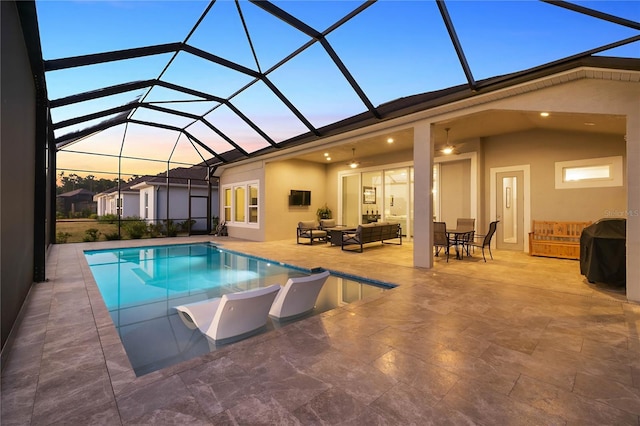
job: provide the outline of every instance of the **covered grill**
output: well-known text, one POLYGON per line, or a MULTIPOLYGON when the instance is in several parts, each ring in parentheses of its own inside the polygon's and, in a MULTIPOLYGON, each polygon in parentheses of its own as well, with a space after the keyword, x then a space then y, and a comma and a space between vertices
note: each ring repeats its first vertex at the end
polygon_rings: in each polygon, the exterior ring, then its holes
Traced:
POLYGON ((626 219, 602 219, 583 229, 580 240, 580 273, 586 277, 589 282, 598 282, 623 287, 626 283, 626 219))

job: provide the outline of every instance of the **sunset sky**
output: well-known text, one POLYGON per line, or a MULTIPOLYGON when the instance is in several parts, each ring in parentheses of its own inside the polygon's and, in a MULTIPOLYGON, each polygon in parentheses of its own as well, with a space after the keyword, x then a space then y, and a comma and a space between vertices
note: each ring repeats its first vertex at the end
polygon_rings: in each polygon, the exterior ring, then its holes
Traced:
MULTIPOLYGON (((374 106, 402 97, 467 83, 435 1, 401 1, 381 0, 329 34, 327 39, 374 106)), ((475 80, 527 69, 639 34, 636 30, 537 1, 446 1, 447 6, 475 80)), ((44 60, 183 41, 209 3, 198 1, 36 1, 44 60)), ((241 0, 240 6, 258 61, 253 56, 235 1, 218 0, 186 43, 251 69, 265 72, 308 41, 309 37, 250 3, 241 0)), ((58 166, 64 169, 116 173, 121 146, 123 156, 158 160, 143 162, 126 159, 120 165, 121 173, 154 174, 166 170, 169 158, 172 167, 198 163, 211 154, 195 150, 187 138, 175 132, 137 125, 121 125, 77 142, 58 154, 58 166), (76 152, 104 153, 114 157, 96 157, 76 152)), ((317 128, 367 110, 320 44, 316 43, 289 62, 268 73, 268 77, 294 105, 317 128)), ((159 78, 172 55, 166 54, 50 72, 46 75, 49 100, 131 81, 159 78)), ((226 99, 253 78, 181 51, 161 79, 226 99)), ((264 83, 258 83, 231 99, 232 103, 277 142, 309 131, 264 83)), ((148 92, 144 89, 51 110, 54 122, 118 106, 141 97, 160 106, 203 115, 217 104, 166 89, 155 88, 148 92)), ((289 1, 272 3, 322 32, 361 3, 353 1, 289 1)), ((250 153, 269 144, 224 105, 207 114, 206 118, 250 153)), ((634 21, 640 21, 640 3, 635 1, 589 1, 576 4, 634 21)), ((199 122, 188 127, 190 132, 217 152, 226 152, 233 147, 199 122)), ((192 123, 191 119, 140 108, 132 118, 184 127, 192 123)), ((637 43, 602 53, 608 56, 640 57, 640 47, 637 43)), ((56 130, 55 137, 95 124, 101 120, 56 130)))

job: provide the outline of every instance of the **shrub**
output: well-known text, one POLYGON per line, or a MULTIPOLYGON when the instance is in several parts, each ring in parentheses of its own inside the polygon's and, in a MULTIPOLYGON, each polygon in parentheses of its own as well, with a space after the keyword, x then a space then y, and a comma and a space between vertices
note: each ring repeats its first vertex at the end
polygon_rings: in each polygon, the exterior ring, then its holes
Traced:
POLYGON ((62 219, 66 218, 66 216, 63 212, 59 211, 56 211, 56 219, 62 219))
POLYGON ((190 219, 192 220, 186 220, 182 222, 177 223, 177 230, 181 232, 187 232, 189 231, 189 227, 190 225, 192 229, 194 224, 196 224, 196 220, 190 219))
POLYGON ((99 216, 98 218, 98 222, 103 223, 107 223, 111 224, 115 223, 118 219, 118 216, 114 214, 106 214, 102 216, 99 216))
POLYGON ((119 240, 120 238, 120 236, 117 231, 116 232, 106 233, 103 234, 108 241, 115 240, 119 240))
POLYGON ((96 220, 98 217, 98 215, 94 213, 93 213, 89 215, 89 219, 91 219, 96 220))
POLYGON ((67 243, 68 239, 71 235, 70 233, 66 232, 58 232, 56 236, 56 243, 61 244, 67 243))
POLYGON ((150 237, 154 238, 158 237, 162 234, 164 230, 164 226, 162 224, 152 223, 150 225, 149 223, 147 230, 150 236, 150 237))
POLYGON ((139 239, 143 237, 147 232, 147 224, 144 220, 137 217, 126 218, 126 222, 123 225, 123 227, 128 234, 131 239, 139 239))
POLYGON ((86 242, 94 242, 98 240, 100 233, 99 229, 94 228, 90 228, 86 230, 85 231, 85 236, 83 237, 83 241, 86 242))
POLYGON ((164 221, 165 232, 166 236, 171 237, 175 237, 177 234, 178 230, 178 226, 173 223, 173 220, 169 219, 164 221))

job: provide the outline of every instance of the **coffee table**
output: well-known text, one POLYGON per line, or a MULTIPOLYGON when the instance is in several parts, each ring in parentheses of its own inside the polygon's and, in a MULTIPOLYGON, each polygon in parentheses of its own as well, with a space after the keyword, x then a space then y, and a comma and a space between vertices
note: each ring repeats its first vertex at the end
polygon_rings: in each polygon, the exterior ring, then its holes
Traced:
POLYGON ((357 230, 357 227, 341 226, 336 226, 338 227, 327 228, 328 235, 331 246, 342 246, 342 236, 343 232, 352 232, 357 230))

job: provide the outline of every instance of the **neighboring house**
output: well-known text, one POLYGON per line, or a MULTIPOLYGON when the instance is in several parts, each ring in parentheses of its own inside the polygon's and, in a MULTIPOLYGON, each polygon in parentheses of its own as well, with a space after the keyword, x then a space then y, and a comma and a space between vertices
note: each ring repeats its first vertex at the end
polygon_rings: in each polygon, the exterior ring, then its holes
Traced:
POLYGON ((219 207, 219 199, 217 181, 210 188, 207 179, 208 169, 198 166, 194 166, 190 168, 177 168, 169 170, 169 185, 167 185, 166 171, 155 176, 145 176, 139 177, 121 186, 119 201, 117 187, 95 195, 94 199, 98 206, 98 215, 112 214, 117 215, 122 207, 122 217, 140 217, 151 223, 161 223, 168 218, 176 224, 190 219, 194 221, 191 231, 196 233, 209 231, 207 225, 210 221, 209 217, 218 215, 219 207), (206 206, 209 199, 209 210, 206 206))
POLYGON ((208 225, 211 216, 217 216, 219 209, 219 199, 217 182, 210 187, 207 179, 208 169, 198 166, 188 168, 177 168, 169 170, 169 185, 167 185, 167 172, 161 173, 155 176, 145 176, 136 184, 131 189, 139 191, 139 216, 151 223, 157 223, 170 218, 176 223, 192 220, 191 232, 205 232, 209 230, 208 225))
MULTIPOLYGON (((430 268, 433 264, 432 229, 434 217, 454 226, 457 217, 475 218, 478 233, 486 232, 490 220, 501 220, 495 242, 498 248, 527 251, 532 220, 569 221, 594 221, 609 217, 627 217, 627 264, 640 263, 640 173, 640 61, 603 57, 591 57, 554 67, 535 69, 481 82, 484 90, 469 94, 461 87, 404 98, 383 105, 384 115, 394 117, 380 123, 364 114, 351 122, 351 130, 324 138, 322 144, 301 145, 265 156, 217 166, 216 175, 220 177, 221 215, 227 222, 229 236, 258 241, 266 241, 290 238, 299 221, 315 219, 316 209, 327 203, 339 223, 356 226, 374 210, 381 220, 401 222, 404 231, 413 242, 413 266, 430 268), (311 190, 311 206, 288 205, 290 190, 311 190), (445 157, 439 150, 445 146, 445 130, 458 153, 445 157), (579 172, 591 173, 596 170, 604 175, 573 180, 566 173, 579 172), (359 168, 350 168, 346 159, 354 155, 360 161, 359 168), (327 154, 339 161, 327 163, 327 154), (388 139, 394 139, 393 148, 389 149, 388 139), (365 192, 372 200, 363 201, 365 192)), ((640 300, 640 269, 627 267, 627 295, 630 300, 640 300)))
POLYGON ((96 213, 96 205, 93 199, 94 193, 86 189, 83 188, 57 195, 56 199, 57 207, 57 212, 61 213, 65 216, 70 217, 77 213, 81 213, 84 209, 92 213, 96 213))
POLYGON ((121 217, 129 217, 140 216, 139 205, 139 191, 131 188, 143 179, 139 177, 129 182, 121 184, 119 191, 117 187, 111 188, 95 195, 93 199, 97 204, 97 212, 98 216, 102 216, 110 214, 115 215, 121 215, 121 217))

